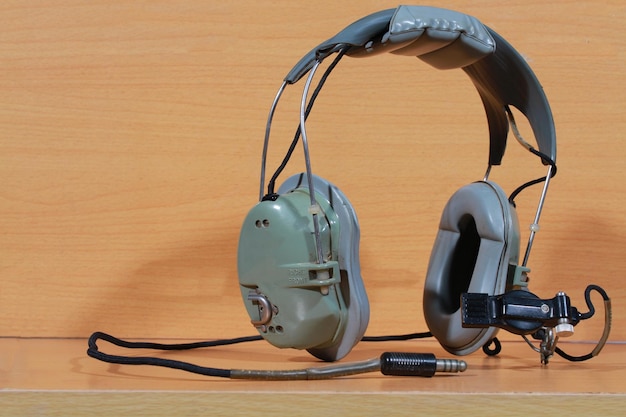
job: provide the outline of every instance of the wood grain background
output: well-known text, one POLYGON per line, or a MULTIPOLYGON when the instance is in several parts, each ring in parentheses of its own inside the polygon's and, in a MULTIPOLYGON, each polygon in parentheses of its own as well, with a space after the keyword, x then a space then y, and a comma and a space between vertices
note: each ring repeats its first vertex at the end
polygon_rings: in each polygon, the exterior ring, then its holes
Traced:
MULTIPOLYGON (((257 198, 260 157, 267 112, 283 76, 303 54, 356 19, 397 3, 367 0, 176 2, 150 0, 129 2, 60 0, 43 2, 3 1, 0 5, 0 297, 0 336, 41 337, 84 337, 97 329, 128 337, 205 339, 254 333, 238 296, 236 252, 240 223, 257 198)), ((486 121, 478 96, 463 71, 437 71, 412 58, 382 55, 371 59, 345 59, 329 81, 308 124, 315 171, 340 186, 356 207, 362 227, 361 262, 373 312, 368 334, 427 330, 421 312, 422 287, 430 251, 443 205, 456 188, 482 177, 487 161, 486 121)), ((625 6, 623 1, 509 1, 442 1, 435 5, 475 15, 513 44, 528 60, 547 92, 557 124, 559 172, 551 186, 531 260, 531 290, 547 298, 564 289, 584 312, 583 290, 590 281, 606 288, 614 302, 612 341, 625 341, 626 200, 624 194, 626 110, 624 71, 626 67, 625 6)), ((495 169, 491 177, 508 190, 545 172, 536 160, 511 141, 502 166, 495 169)), ((289 88, 276 119, 269 167, 274 167, 285 151, 297 124, 300 85, 289 88)), ((539 188, 523 193, 518 200, 521 225, 531 223, 539 188)), ((577 326, 576 340, 597 340, 602 329, 602 309, 596 319, 577 326)), ((287 171, 303 171, 301 153, 297 153, 287 171)))

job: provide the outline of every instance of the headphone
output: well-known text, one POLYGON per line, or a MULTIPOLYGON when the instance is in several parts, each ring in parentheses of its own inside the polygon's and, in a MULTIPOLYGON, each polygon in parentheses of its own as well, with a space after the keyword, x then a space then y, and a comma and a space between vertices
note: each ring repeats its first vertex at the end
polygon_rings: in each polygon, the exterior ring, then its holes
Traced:
MULTIPOLYGON (((489 155, 485 178, 460 188, 445 205, 429 263, 423 296, 423 312, 429 330, 448 352, 458 355, 468 354, 492 342, 499 327, 524 335, 545 327, 546 320, 557 320, 557 336, 571 333, 577 320, 567 305, 556 318, 553 311, 528 325, 523 316, 501 316, 499 309, 488 309, 496 300, 492 298, 509 292, 508 303, 538 304, 537 297, 527 291, 527 262, 550 180, 556 173, 556 134, 551 110, 541 85, 524 59, 507 41, 473 17, 454 11, 424 6, 402 6, 369 15, 353 23, 305 55, 286 76, 275 98, 268 118, 262 161, 259 203, 252 208, 243 222, 238 247, 238 271, 241 294, 252 324, 263 338, 277 347, 302 349, 327 362, 341 359, 363 338, 369 319, 369 304, 359 267, 359 226, 355 210, 344 193, 336 185, 312 173, 305 122, 326 79, 343 56, 365 57, 387 52, 398 55, 416 56, 437 69, 461 68, 467 74, 479 93, 486 112, 489 129, 489 155), (272 119, 278 102, 286 86, 296 83, 307 75, 300 110, 300 125, 285 159, 265 188, 265 170, 272 119), (500 164, 505 151, 509 125, 521 144, 540 159, 549 168, 546 177, 525 183, 508 197, 498 185, 488 179, 491 166, 500 164), (524 258, 520 261, 520 231, 513 198, 524 188, 544 181, 544 186, 524 258), (288 178, 275 192, 275 183, 300 138, 304 149, 306 172, 288 178), (538 151, 522 138, 517 129, 510 107, 515 107, 528 119, 538 146, 538 151), (309 99, 309 92, 315 72, 323 61, 332 55, 337 55, 309 99)), ((559 306, 559 299, 549 301, 559 306)))
POLYGON ((404 6, 367 15, 307 53, 284 78, 269 112, 262 157, 259 201, 248 213, 241 228, 238 249, 238 280, 244 305, 259 336, 172 345, 124 341, 98 331, 89 338, 87 355, 109 363, 164 366, 216 377, 267 379, 320 379, 378 370, 387 375, 411 375, 432 376, 436 371, 457 372, 465 370, 466 362, 447 359, 439 360, 430 354, 384 353, 379 359, 358 363, 290 371, 259 371, 207 368, 169 359, 110 355, 98 350, 98 339, 127 348, 179 350, 224 345, 264 339, 276 347, 303 349, 322 361, 337 361, 346 356, 359 341, 400 340, 433 335, 445 350, 455 355, 467 355, 482 347, 484 352, 494 356, 501 348, 495 333, 501 328, 524 337, 546 365, 554 352, 573 362, 596 357, 610 336, 610 299, 602 288, 590 284, 584 293, 589 312, 580 314, 563 291, 550 299, 541 299, 528 290, 528 260, 550 180, 556 173, 556 136, 551 110, 541 86, 523 57, 505 39, 473 17, 451 10, 419 6, 404 6), (368 299, 361 275, 359 259, 359 225, 355 210, 345 194, 334 184, 312 173, 305 122, 325 81, 344 56, 365 57, 385 52, 416 57, 438 69, 462 68, 475 86, 485 108, 489 130, 488 166, 483 179, 459 188, 445 205, 429 261, 423 295, 423 313, 430 332, 387 337, 364 337, 370 315, 368 299), (305 78, 298 129, 284 159, 266 185, 265 172, 273 115, 285 88, 305 78), (507 196, 500 186, 488 179, 492 165, 500 165, 505 151, 509 127, 520 144, 547 166, 546 176, 526 182, 507 196), (595 290, 604 298, 605 322, 604 333, 592 353, 582 356, 570 356, 556 346, 559 337, 571 335, 576 324, 593 316, 595 311, 589 295, 595 290), (520 234, 514 199, 524 188, 540 183, 544 184, 524 255, 520 256, 520 234), (300 140, 304 150, 305 172, 290 177, 276 190, 275 184, 300 140), (539 149, 535 149, 518 132, 511 106, 527 118, 539 149), (335 55, 309 97, 315 74, 322 62, 335 55), (528 336, 541 340, 541 347, 534 347, 528 336))

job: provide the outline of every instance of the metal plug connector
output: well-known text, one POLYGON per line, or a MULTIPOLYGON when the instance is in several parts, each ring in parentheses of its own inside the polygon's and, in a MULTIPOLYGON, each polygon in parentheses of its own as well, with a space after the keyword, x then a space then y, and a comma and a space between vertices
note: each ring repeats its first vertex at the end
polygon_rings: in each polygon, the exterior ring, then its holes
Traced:
POLYGON ((462 360, 450 359, 437 359, 434 354, 426 353, 409 353, 387 352, 381 355, 380 362, 380 370, 384 375, 407 376, 414 376, 431 377, 437 372, 444 372, 451 373, 464 372, 467 368, 466 362, 462 360))

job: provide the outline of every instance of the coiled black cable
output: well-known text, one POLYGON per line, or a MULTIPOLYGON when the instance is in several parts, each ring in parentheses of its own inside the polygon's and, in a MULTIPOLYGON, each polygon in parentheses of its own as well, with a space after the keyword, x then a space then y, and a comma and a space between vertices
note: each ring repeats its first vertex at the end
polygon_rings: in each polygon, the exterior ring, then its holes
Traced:
POLYGON ((584 296, 589 312, 580 314, 580 319, 583 320, 591 318, 595 313, 595 309, 591 299, 591 292, 594 291, 598 292, 603 298, 605 306, 605 325, 602 337, 591 352, 587 354, 579 356, 575 356, 568 354, 558 347, 555 348, 555 353, 567 360, 574 362, 580 362, 588 360, 598 355, 604 346, 610 333, 612 319, 611 304, 610 299, 604 289, 595 284, 587 285, 584 296))

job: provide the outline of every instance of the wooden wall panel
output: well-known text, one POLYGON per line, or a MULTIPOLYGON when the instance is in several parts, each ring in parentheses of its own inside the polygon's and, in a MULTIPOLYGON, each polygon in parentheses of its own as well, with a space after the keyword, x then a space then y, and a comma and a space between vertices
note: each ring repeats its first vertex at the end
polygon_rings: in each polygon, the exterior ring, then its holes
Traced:
MULTIPOLYGON (((231 2, 104 1, 81 2, 62 0, 45 2, 4 1, 0 6, 0 258, 0 336, 47 337, 83 337, 98 329, 124 336, 210 338, 253 333, 239 300, 236 271, 236 251, 240 222, 257 199, 259 162, 267 111, 283 76, 304 53, 354 20, 376 10, 397 5, 389 1, 231 2)), ((411 58, 384 56, 368 59, 346 59, 328 83, 308 124, 315 171, 339 185, 355 204, 362 226, 361 263, 372 306, 371 334, 425 330, 421 312, 421 293, 430 250, 443 204, 456 188, 483 176, 487 156, 486 124, 478 96, 462 71, 437 71, 411 58)), ((472 14, 504 36, 528 59, 548 94, 557 124, 559 172, 551 187, 531 261, 533 291, 547 298, 564 289, 582 310, 586 310, 581 293, 590 281, 604 286, 614 299, 614 340, 626 340, 624 328, 626 293, 620 279, 626 267, 626 203, 624 195, 626 99, 623 83, 626 57, 622 23, 626 17, 622 1, 513 1, 505 3, 485 0, 472 2, 449 1, 438 5, 472 14)), ((502 167, 495 169, 492 178, 509 190, 545 170, 512 142, 502 167)), ((301 86, 289 88, 275 123, 270 166, 275 166, 294 132, 301 86)), ((539 190, 532 190, 519 197, 521 224, 531 222, 539 190)), ((602 325, 601 316, 578 327, 577 339, 596 340, 602 325)), ((299 152, 287 171, 303 170, 299 152)))

